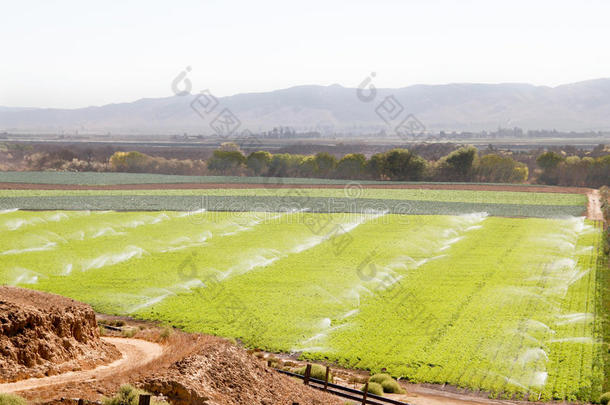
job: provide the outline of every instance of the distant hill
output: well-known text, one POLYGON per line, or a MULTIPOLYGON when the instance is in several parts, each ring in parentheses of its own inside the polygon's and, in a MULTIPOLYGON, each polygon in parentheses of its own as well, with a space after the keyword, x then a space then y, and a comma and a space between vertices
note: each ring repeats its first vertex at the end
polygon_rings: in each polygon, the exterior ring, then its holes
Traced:
POLYGON ((555 129, 563 131, 610 130, 610 79, 599 79, 552 87, 523 84, 471 84, 417 85, 396 89, 378 89, 375 100, 367 103, 360 100, 354 88, 346 88, 339 85, 323 86, 301 86, 261 93, 249 93, 220 98, 213 114, 205 115, 205 120, 194 112, 190 105, 195 96, 191 95, 138 100, 133 102, 75 109, 0 108, 0 131, 56 133, 78 131, 82 133, 162 134, 182 133, 211 135, 210 121, 224 108, 228 108, 241 122, 240 130, 263 131, 280 126, 291 127, 298 131, 315 130, 325 133, 367 133, 382 130, 393 131, 375 112, 376 107, 387 97, 392 95, 404 106, 403 115, 414 114, 425 126, 428 131, 475 131, 517 127, 525 129, 555 129))

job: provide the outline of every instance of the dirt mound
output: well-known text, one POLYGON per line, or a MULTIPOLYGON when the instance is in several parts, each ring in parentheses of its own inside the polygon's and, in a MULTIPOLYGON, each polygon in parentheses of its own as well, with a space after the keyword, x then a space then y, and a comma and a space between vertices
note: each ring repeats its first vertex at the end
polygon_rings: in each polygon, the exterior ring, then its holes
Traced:
POLYGON ((199 350, 177 362, 161 373, 153 374, 142 383, 144 389, 168 397, 175 405, 256 405, 289 404, 295 402, 301 405, 327 404, 343 404, 343 402, 332 396, 305 386, 300 382, 280 374, 265 366, 261 361, 244 350, 220 339, 214 339, 202 346, 199 350))
POLYGON ((0 286, 0 382, 12 382, 27 378, 53 375, 69 371, 87 369, 118 359, 121 355, 115 347, 101 341, 94 311, 87 305, 60 296, 19 288, 0 286))

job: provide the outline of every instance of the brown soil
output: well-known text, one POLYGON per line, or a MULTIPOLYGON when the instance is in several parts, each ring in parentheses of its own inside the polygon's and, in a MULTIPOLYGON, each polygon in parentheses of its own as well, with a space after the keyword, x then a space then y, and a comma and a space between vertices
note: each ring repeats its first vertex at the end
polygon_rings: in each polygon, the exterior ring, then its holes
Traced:
MULTIPOLYGON (((169 338, 164 339, 160 356, 158 346, 143 340, 158 342, 163 329, 153 322, 139 321, 126 317, 109 316, 97 314, 99 319, 109 324, 119 320, 126 324, 124 328, 137 330, 136 339, 113 338, 112 343, 116 344, 125 357, 133 358, 116 367, 116 363, 87 372, 75 373, 63 380, 54 380, 52 385, 36 384, 19 393, 36 404, 55 405, 76 405, 76 398, 99 400, 116 392, 121 384, 129 383, 141 387, 147 387, 158 393, 164 393, 179 403, 196 404, 198 399, 208 398, 207 404, 291 404, 293 400, 302 404, 340 404, 349 403, 303 386, 300 382, 274 372, 266 367, 267 362, 220 338, 174 331, 169 338), (187 394, 191 396, 187 402, 181 401, 187 394), (254 402, 235 402, 241 400, 254 402)), ((478 405, 525 404, 517 401, 490 400, 482 395, 466 392, 450 386, 420 385, 402 383, 408 394, 386 396, 415 405, 478 405)), ((332 373, 336 375, 335 382, 347 386, 359 388, 360 384, 353 385, 347 382, 351 376, 368 377, 368 372, 342 369, 335 366, 332 373)), ((268 358, 275 357, 281 359, 281 366, 304 364, 287 355, 265 354, 268 358)), ((115 336, 120 336, 122 332, 108 332, 115 336)))
POLYGON ((112 347, 116 347, 122 356, 110 364, 100 366, 91 370, 83 371, 74 371, 52 376, 40 378, 32 378, 11 383, 0 384, 0 392, 17 392, 29 390, 42 389, 48 390, 52 386, 69 383, 83 382, 94 379, 110 378, 117 373, 123 372, 139 368, 158 357, 162 354, 163 348, 158 344, 138 339, 131 339, 111 337, 105 337, 101 339, 112 347))
MULTIPOLYGON (((186 404, 226 405, 235 404, 272 404, 285 403, 341 405, 343 401, 303 385, 299 382, 281 375, 266 367, 265 362, 258 359, 239 347, 225 340, 214 337, 173 331, 169 337, 163 338, 162 329, 152 323, 128 320, 125 329, 136 328, 138 340, 104 336, 103 340, 116 346, 123 356, 118 360, 91 370, 67 373, 48 377, 24 380, 14 383, 0 384, 0 392, 17 392, 35 404, 69 404, 76 403, 73 399, 82 398, 95 401, 113 395, 122 384, 129 383, 142 388, 146 388, 156 394, 163 394, 173 399, 173 403, 186 404)), ((99 317, 108 320, 118 317, 99 317)), ((117 336, 121 332, 109 332, 117 336)))
POLYGON ((0 382, 11 382, 27 378, 48 376, 75 370, 90 369, 102 364, 108 363, 119 358, 120 354, 115 347, 100 340, 94 311, 87 305, 60 296, 12 287, 0 287, 0 382))
MULTIPOLYGON (((533 404, 536 402, 530 402, 506 400, 490 400, 486 392, 475 392, 449 385, 425 384, 415 384, 404 381, 399 381, 401 385, 405 390, 406 394, 383 394, 386 397, 413 405, 505 405, 510 404, 514 405, 523 404, 533 404)), ((370 373, 366 371, 353 369, 347 369, 331 364, 333 378, 333 383, 356 389, 361 388, 363 384, 370 377, 370 373)), ((292 368, 301 367, 308 363, 299 360, 295 355, 267 353, 262 352, 265 359, 279 359, 279 365, 283 367, 288 365, 292 368)))
MULTIPOLYGON (((334 184, 246 184, 195 183, 157 184, 132 184, 110 185, 70 185, 15 183, 0 183, 0 189, 17 190, 153 190, 176 189, 231 189, 266 188, 270 189, 281 188, 345 188, 346 185, 334 184)), ((362 188, 377 189, 428 189, 451 190, 496 191, 512 191, 586 194, 592 190, 588 188, 576 187, 541 186, 509 185, 461 184, 457 183, 451 184, 436 184, 432 183, 410 184, 397 184, 389 182, 385 184, 363 184, 362 188)), ((353 184, 359 184, 356 180, 353 184)))
POLYGON ((604 218, 601 206, 602 206, 599 190, 594 190, 587 193, 588 200, 587 211, 587 218, 593 220, 603 221, 604 218))
POLYGON ((201 404, 218 405, 265 405, 298 403, 302 405, 327 404, 343 404, 344 402, 330 395, 315 391, 288 377, 275 372, 258 359, 237 346, 220 339, 209 339, 193 354, 175 363, 162 372, 155 373, 144 380, 143 387, 156 394, 163 394, 175 405, 201 404))

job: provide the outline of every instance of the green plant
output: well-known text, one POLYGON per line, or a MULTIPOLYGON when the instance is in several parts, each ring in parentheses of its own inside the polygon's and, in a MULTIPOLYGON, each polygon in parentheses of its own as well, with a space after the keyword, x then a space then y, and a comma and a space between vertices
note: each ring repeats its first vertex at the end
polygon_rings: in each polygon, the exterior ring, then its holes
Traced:
POLYGON ((122 336, 126 338, 132 338, 137 334, 138 330, 133 328, 129 328, 131 329, 124 329, 122 332, 122 336))
POLYGON ((388 379, 381 382, 381 384, 384 392, 386 393, 403 394, 406 392, 395 379, 388 379))
POLYGON ((380 384, 385 381, 388 380, 392 380, 392 378, 389 374, 385 373, 378 373, 380 374, 375 374, 369 378, 369 382, 379 383, 380 384))
POLYGON ((129 385, 122 385, 117 393, 114 397, 106 399, 103 402, 104 405, 136 405, 138 402, 138 397, 137 390, 133 386, 129 385))
POLYGON ((26 405, 28 402, 24 399, 18 396, 10 394, 0 394, 0 405, 26 405))
POLYGON ((610 392, 605 392, 607 393, 602 394, 599 399, 599 403, 603 405, 606 405, 610 403, 610 392))
MULTIPOLYGON (((374 382, 369 382, 368 384, 368 388, 367 392, 380 396, 383 396, 384 391, 382 385, 378 383, 374 382)), ((361 389, 361 391, 365 391, 366 385, 364 385, 361 389)))
MULTIPOLYGON (((469 389, 487 389, 508 395, 524 394, 544 400, 598 401, 604 380, 602 350, 593 350, 608 306, 597 305, 595 292, 607 277, 597 254, 602 232, 585 219, 508 218, 473 214, 450 216, 440 198, 437 202, 425 201, 444 215, 355 215, 269 213, 274 220, 261 221, 261 213, 206 212, 193 217, 183 212, 7 211, 0 213, 0 284, 14 284, 67 296, 92 304, 98 312, 126 314, 195 332, 237 337, 248 347, 263 347, 271 353, 298 349, 303 359, 335 362, 340 366, 382 371, 419 383, 446 383, 469 389), (519 333, 502 333, 503 345, 494 354, 484 347, 497 347, 498 331, 516 330, 531 336, 541 336, 548 326, 554 330, 552 342, 542 350, 519 333), (547 357, 547 376, 512 360, 528 353, 541 362, 547 357), (226 322, 227 303, 235 306, 236 322, 226 322), (488 374, 523 376, 512 380, 484 378, 488 374), (322 286, 333 286, 331 295, 350 299, 334 300, 322 286), (316 303, 305 310, 299 296, 316 303), (313 227, 296 225, 305 219, 314 221, 313 227), (32 235, 43 235, 50 243, 43 243, 32 235), (527 386, 537 379, 542 386, 531 388, 527 386), (580 323, 573 322, 573 314, 581 314, 580 323), (206 255, 197 254, 205 243, 206 255), (372 264, 367 260, 376 246, 372 264), (335 235, 340 226, 346 233, 335 235), (287 325, 286 319, 301 320, 287 325), (217 280, 221 271, 228 277, 217 280)), ((505 205, 497 202, 522 197, 495 191, 488 207, 505 205)), ((471 201, 463 208, 471 212, 476 196, 450 193, 450 199, 471 201)), ((549 209, 548 196, 559 198, 555 193, 544 193, 540 208, 549 209)), ((531 215, 531 206, 526 206, 522 215, 531 215)), ((367 190, 367 196, 380 196, 377 191, 367 190)), ((538 193, 524 193, 529 198, 537 198, 538 193)), ((425 193, 421 198, 443 197, 425 193)), ((24 197, 37 203, 44 199, 24 197)), ((404 190, 380 190, 384 193, 404 190)), ((418 209, 417 200, 410 207, 418 209)))
MULTIPOLYGON (((145 391, 136 388, 128 384, 121 386, 118 392, 115 396, 111 398, 107 398, 103 401, 103 405, 138 405, 140 395, 151 395, 145 391)), ((154 405, 167 405, 167 402, 157 400, 152 397, 151 404, 154 405)))
MULTIPOLYGON (((310 376, 312 378, 320 380, 325 380, 326 372, 326 367, 318 364, 312 364, 310 376)), ((304 366, 294 371, 296 374, 305 375, 306 366, 304 366)), ((333 372, 329 373, 329 381, 332 381, 332 373, 333 372)))
POLYGON ((168 339, 171 335, 172 333, 172 329, 168 327, 165 327, 161 332, 159 336, 160 340, 164 341, 168 339))

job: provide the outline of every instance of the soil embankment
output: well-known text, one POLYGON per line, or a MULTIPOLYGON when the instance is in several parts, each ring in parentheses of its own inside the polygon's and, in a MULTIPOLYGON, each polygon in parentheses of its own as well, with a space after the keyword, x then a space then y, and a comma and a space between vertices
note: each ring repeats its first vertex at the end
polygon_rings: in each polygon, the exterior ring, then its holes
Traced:
POLYGON ((284 404, 297 403, 303 405, 339 405, 345 403, 340 399, 305 386, 301 383, 274 371, 258 359, 240 348, 222 339, 212 338, 202 344, 190 355, 174 363, 167 369, 153 374, 144 380, 143 387, 153 393, 166 395, 174 405, 243 405, 284 404))
POLYGON ((61 296, 13 287, 0 286, 0 382, 12 382, 33 377, 45 377, 67 372, 94 368, 99 365, 109 363, 121 357, 120 353, 114 346, 101 340, 94 311, 89 306, 61 296))

